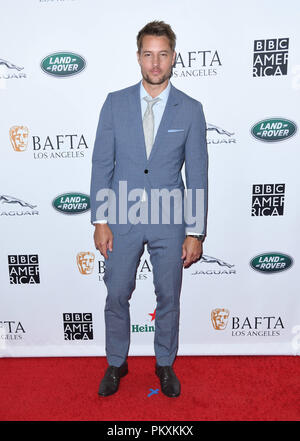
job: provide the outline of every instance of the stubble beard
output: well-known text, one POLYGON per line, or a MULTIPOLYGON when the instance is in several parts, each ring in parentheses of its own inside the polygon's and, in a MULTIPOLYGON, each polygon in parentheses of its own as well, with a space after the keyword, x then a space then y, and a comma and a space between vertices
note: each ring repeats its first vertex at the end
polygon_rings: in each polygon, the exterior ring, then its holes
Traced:
POLYGON ((151 79, 149 75, 142 72, 142 76, 145 81, 149 84, 154 85, 158 85, 162 84, 166 81, 170 79, 172 75, 172 70, 169 70, 171 71, 167 73, 161 77, 158 77, 153 80, 154 79, 151 79))

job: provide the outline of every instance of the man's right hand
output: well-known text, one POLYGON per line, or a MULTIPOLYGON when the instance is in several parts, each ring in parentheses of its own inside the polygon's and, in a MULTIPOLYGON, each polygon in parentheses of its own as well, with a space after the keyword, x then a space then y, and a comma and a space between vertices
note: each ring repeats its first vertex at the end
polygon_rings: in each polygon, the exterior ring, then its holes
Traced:
POLYGON ((98 249, 103 256, 108 260, 107 249, 112 252, 113 248, 113 235, 111 230, 107 223, 103 223, 105 224, 95 224, 94 240, 96 249, 98 249))

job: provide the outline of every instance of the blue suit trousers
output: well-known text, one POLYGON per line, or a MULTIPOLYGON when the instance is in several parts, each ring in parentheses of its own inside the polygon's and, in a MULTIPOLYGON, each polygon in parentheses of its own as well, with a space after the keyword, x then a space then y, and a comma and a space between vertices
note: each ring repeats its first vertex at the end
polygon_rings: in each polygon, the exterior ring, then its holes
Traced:
POLYGON ((178 235, 171 237, 160 237, 151 225, 140 223, 132 226, 127 235, 114 233, 113 248, 112 252, 108 251, 108 259, 105 259, 105 274, 103 279, 107 289, 107 294, 104 313, 105 317, 106 345, 106 357, 109 365, 120 366, 126 361, 130 344, 130 301, 132 294, 136 287, 136 273, 146 244, 153 271, 153 281, 157 304, 156 309, 154 343, 154 349, 157 364, 161 366, 172 365, 178 349, 180 296, 182 281, 183 262, 181 258, 185 232, 184 228, 178 229, 178 235))

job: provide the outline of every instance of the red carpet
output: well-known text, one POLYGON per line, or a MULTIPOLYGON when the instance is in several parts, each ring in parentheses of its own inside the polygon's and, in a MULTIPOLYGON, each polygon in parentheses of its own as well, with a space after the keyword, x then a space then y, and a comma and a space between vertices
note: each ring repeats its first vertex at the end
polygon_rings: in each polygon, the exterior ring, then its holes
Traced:
POLYGON ((298 357, 273 356, 265 357, 260 356, 254 357, 247 356, 215 357, 177 357, 174 365, 174 369, 181 382, 182 392, 179 398, 168 398, 161 393, 159 381, 154 372, 155 357, 129 357, 129 374, 121 380, 120 388, 117 394, 104 398, 97 396, 98 386, 107 366, 105 357, 47 358, 5 358, 0 360, 1 393, 0 398, 0 421, 7 421, 130 421, 300 421, 300 415, 300 366, 298 357), (159 389, 158 393, 148 397, 151 389, 159 389))

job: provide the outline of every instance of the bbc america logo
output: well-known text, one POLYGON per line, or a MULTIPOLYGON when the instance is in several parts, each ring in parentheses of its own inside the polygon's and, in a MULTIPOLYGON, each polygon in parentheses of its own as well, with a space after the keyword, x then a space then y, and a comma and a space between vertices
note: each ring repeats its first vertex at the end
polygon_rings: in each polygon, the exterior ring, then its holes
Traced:
POLYGON ((278 76, 287 75, 288 61, 289 38, 274 38, 276 39, 256 40, 254 42, 253 71, 253 77, 278 76))
POLYGON ((285 184, 255 184, 252 188, 252 209, 251 216, 284 216, 285 190, 285 184))
POLYGON ((93 326, 92 313, 63 313, 63 317, 64 337, 65 340, 93 340, 93 326))
POLYGON ((39 262, 37 254, 28 255, 8 255, 8 260, 9 276, 10 284, 40 284, 39 267, 39 262))

